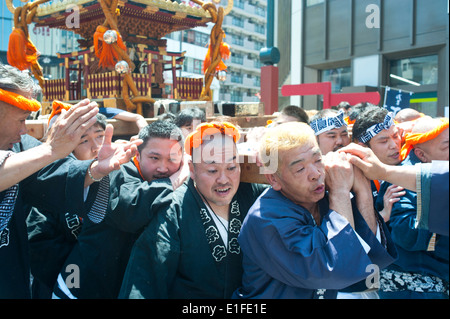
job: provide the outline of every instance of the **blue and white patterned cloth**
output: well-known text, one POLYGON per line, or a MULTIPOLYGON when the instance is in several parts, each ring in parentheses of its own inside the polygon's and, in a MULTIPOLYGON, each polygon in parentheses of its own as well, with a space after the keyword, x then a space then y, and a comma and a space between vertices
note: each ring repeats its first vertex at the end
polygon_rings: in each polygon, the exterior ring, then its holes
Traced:
POLYGON ((381 123, 376 124, 367 129, 364 134, 359 137, 359 139, 362 143, 366 143, 370 141, 371 139, 382 131, 386 129, 387 131, 393 124, 394 126, 394 113, 390 112, 386 116, 383 122, 381 123))
POLYGON ((347 125, 345 121, 344 120, 344 112, 341 110, 336 116, 332 117, 328 117, 322 118, 315 120, 310 123, 311 128, 314 130, 316 136, 333 129, 343 127, 341 126, 347 125))

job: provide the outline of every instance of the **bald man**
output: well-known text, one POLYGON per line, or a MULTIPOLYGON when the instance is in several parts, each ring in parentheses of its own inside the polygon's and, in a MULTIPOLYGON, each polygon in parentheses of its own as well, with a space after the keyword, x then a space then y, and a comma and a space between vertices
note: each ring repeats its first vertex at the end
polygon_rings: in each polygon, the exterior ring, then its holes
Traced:
MULTIPOLYGON (((415 299, 433 299, 448 298, 449 262, 449 236, 434 234, 425 229, 416 229, 416 224, 421 214, 422 207, 417 204, 418 198, 417 193, 407 190, 405 195, 398 202, 393 205, 390 221, 391 233, 399 254, 398 260, 386 270, 382 272, 380 297, 388 299, 408 298, 415 299)), ((417 121, 411 133, 406 134, 405 141, 401 154, 404 159, 401 165, 414 165, 420 163, 430 163, 435 160, 449 160, 449 124, 448 119, 436 119, 425 116, 417 121)))

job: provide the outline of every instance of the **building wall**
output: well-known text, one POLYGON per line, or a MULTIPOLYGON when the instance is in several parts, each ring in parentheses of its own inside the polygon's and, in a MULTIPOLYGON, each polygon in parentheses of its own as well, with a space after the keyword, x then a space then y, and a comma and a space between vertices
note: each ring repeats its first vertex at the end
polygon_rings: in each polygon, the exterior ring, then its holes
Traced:
POLYGON ((260 73, 261 63, 259 60, 259 53, 260 49, 266 46, 267 1, 263 0, 235 0, 233 9, 225 18, 223 24, 223 29, 226 34, 225 42, 231 46, 232 54, 231 58, 225 62, 228 67, 227 72, 227 80, 221 84, 220 95, 220 100, 238 102, 260 101, 257 96, 260 92, 260 73))
MULTIPOLYGON (((437 98, 437 102, 417 103, 411 105, 433 116, 444 115, 448 99, 448 0, 427 0, 302 0, 297 12, 301 12, 302 46, 294 53, 302 59, 301 74, 301 83, 310 83, 327 79, 324 70, 335 70, 334 75, 344 71, 346 79, 343 84, 354 88, 349 89, 338 85, 336 89, 341 91, 377 89, 383 97, 385 86, 390 86, 413 92, 419 96, 433 93, 437 98), (405 64, 409 60, 418 67, 419 62, 428 56, 436 56, 437 61, 437 83, 423 83, 419 86, 393 80, 390 75, 396 62, 405 64)), ((304 97, 299 101, 306 108, 321 109, 320 97, 304 97)), ((419 72, 427 73, 426 66, 419 72)))
MULTIPOLYGON (((189 30, 173 32, 167 36, 167 51, 177 52, 181 52, 185 51, 185 58, 182 70, 177 70, 177 76, 196 78, 202 78, 203 76, 202 69, 203 61, 206 55, 212 24, 207 27, 199 27, 189 30)), ((220 84, 218 80, 214 79, 211 85, 211 89, 213 93, 213 100, 215 101, 219 100, 220 84)), ((164 78, 166 83, 173 83, 171 70, 164 73, 164 78)))

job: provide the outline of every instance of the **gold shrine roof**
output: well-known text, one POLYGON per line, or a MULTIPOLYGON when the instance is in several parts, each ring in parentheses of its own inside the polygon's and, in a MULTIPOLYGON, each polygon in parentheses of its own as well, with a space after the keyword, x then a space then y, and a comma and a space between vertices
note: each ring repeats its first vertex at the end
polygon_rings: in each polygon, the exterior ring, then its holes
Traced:
MULTIPOLYGON (((148 10, 153 11, 161 10, 165 10, 177 13, 182 13, 193 16, 197 17, 211 19, 209 12, 200 7, 186 5, 186 4, 168 0, 135 0, 131 1, 125 0, 119 0, 119 6, 127 2, 133 2, 141 4, 146 6, 148 10)), ((43 4, 38 7, 36 16, 39 17, 65 12, 67 7, 71 5, 84 6, 87 4, 98 1, 88 0, 57 0, 55 1, 51 1, 43 4)))
MULTIPOLYGON (((129 42, 150 44, 157 41, 171 32, 189 29, 199 26, 204 26, 212 20, 209 12, 200 7, 192 7, 183 3, 167 0, 118 0, 118 8, 120 13, 117 20, 119 30, 124 40, 129 42)), ((47 26, 51 28, 57 28, 75 32, 86 39, 91 39, 97 26, 101 24, 106 20, 99 2, 95 0, 63 0, 61 1, 53 1, 43 4, 38 7, 37 13, 33 21, 39 26, 47 26), (73 27, 75 14, 74 6, 79 12, 79 26, 73 27)))

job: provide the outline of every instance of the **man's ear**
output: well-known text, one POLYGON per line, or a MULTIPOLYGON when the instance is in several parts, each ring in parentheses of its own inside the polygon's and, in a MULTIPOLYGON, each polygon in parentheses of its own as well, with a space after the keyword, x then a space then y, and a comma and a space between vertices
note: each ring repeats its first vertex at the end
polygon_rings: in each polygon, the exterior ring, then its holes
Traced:
POLYGON ((190 174, 190 176, 194 176, 194 165, 191 159, 188 161, 188 162, 190 174))
POLYGON ((140 153, 141 152, 137 151, 135 156, 136 156, 137 161, 140 163, 140 153))
POLYGON ((414 153, 419 159, 421 162, 426 163, 428 162, 428 158, 426 152, 422 149, 419 147, 414 147, 413 149, 414 153))
POLYGON ((281 190, 281 185, 279 180, 279 176, 275 173, 276 174, 264 174, 267 180, 274 190, 279 191, 281 190))

